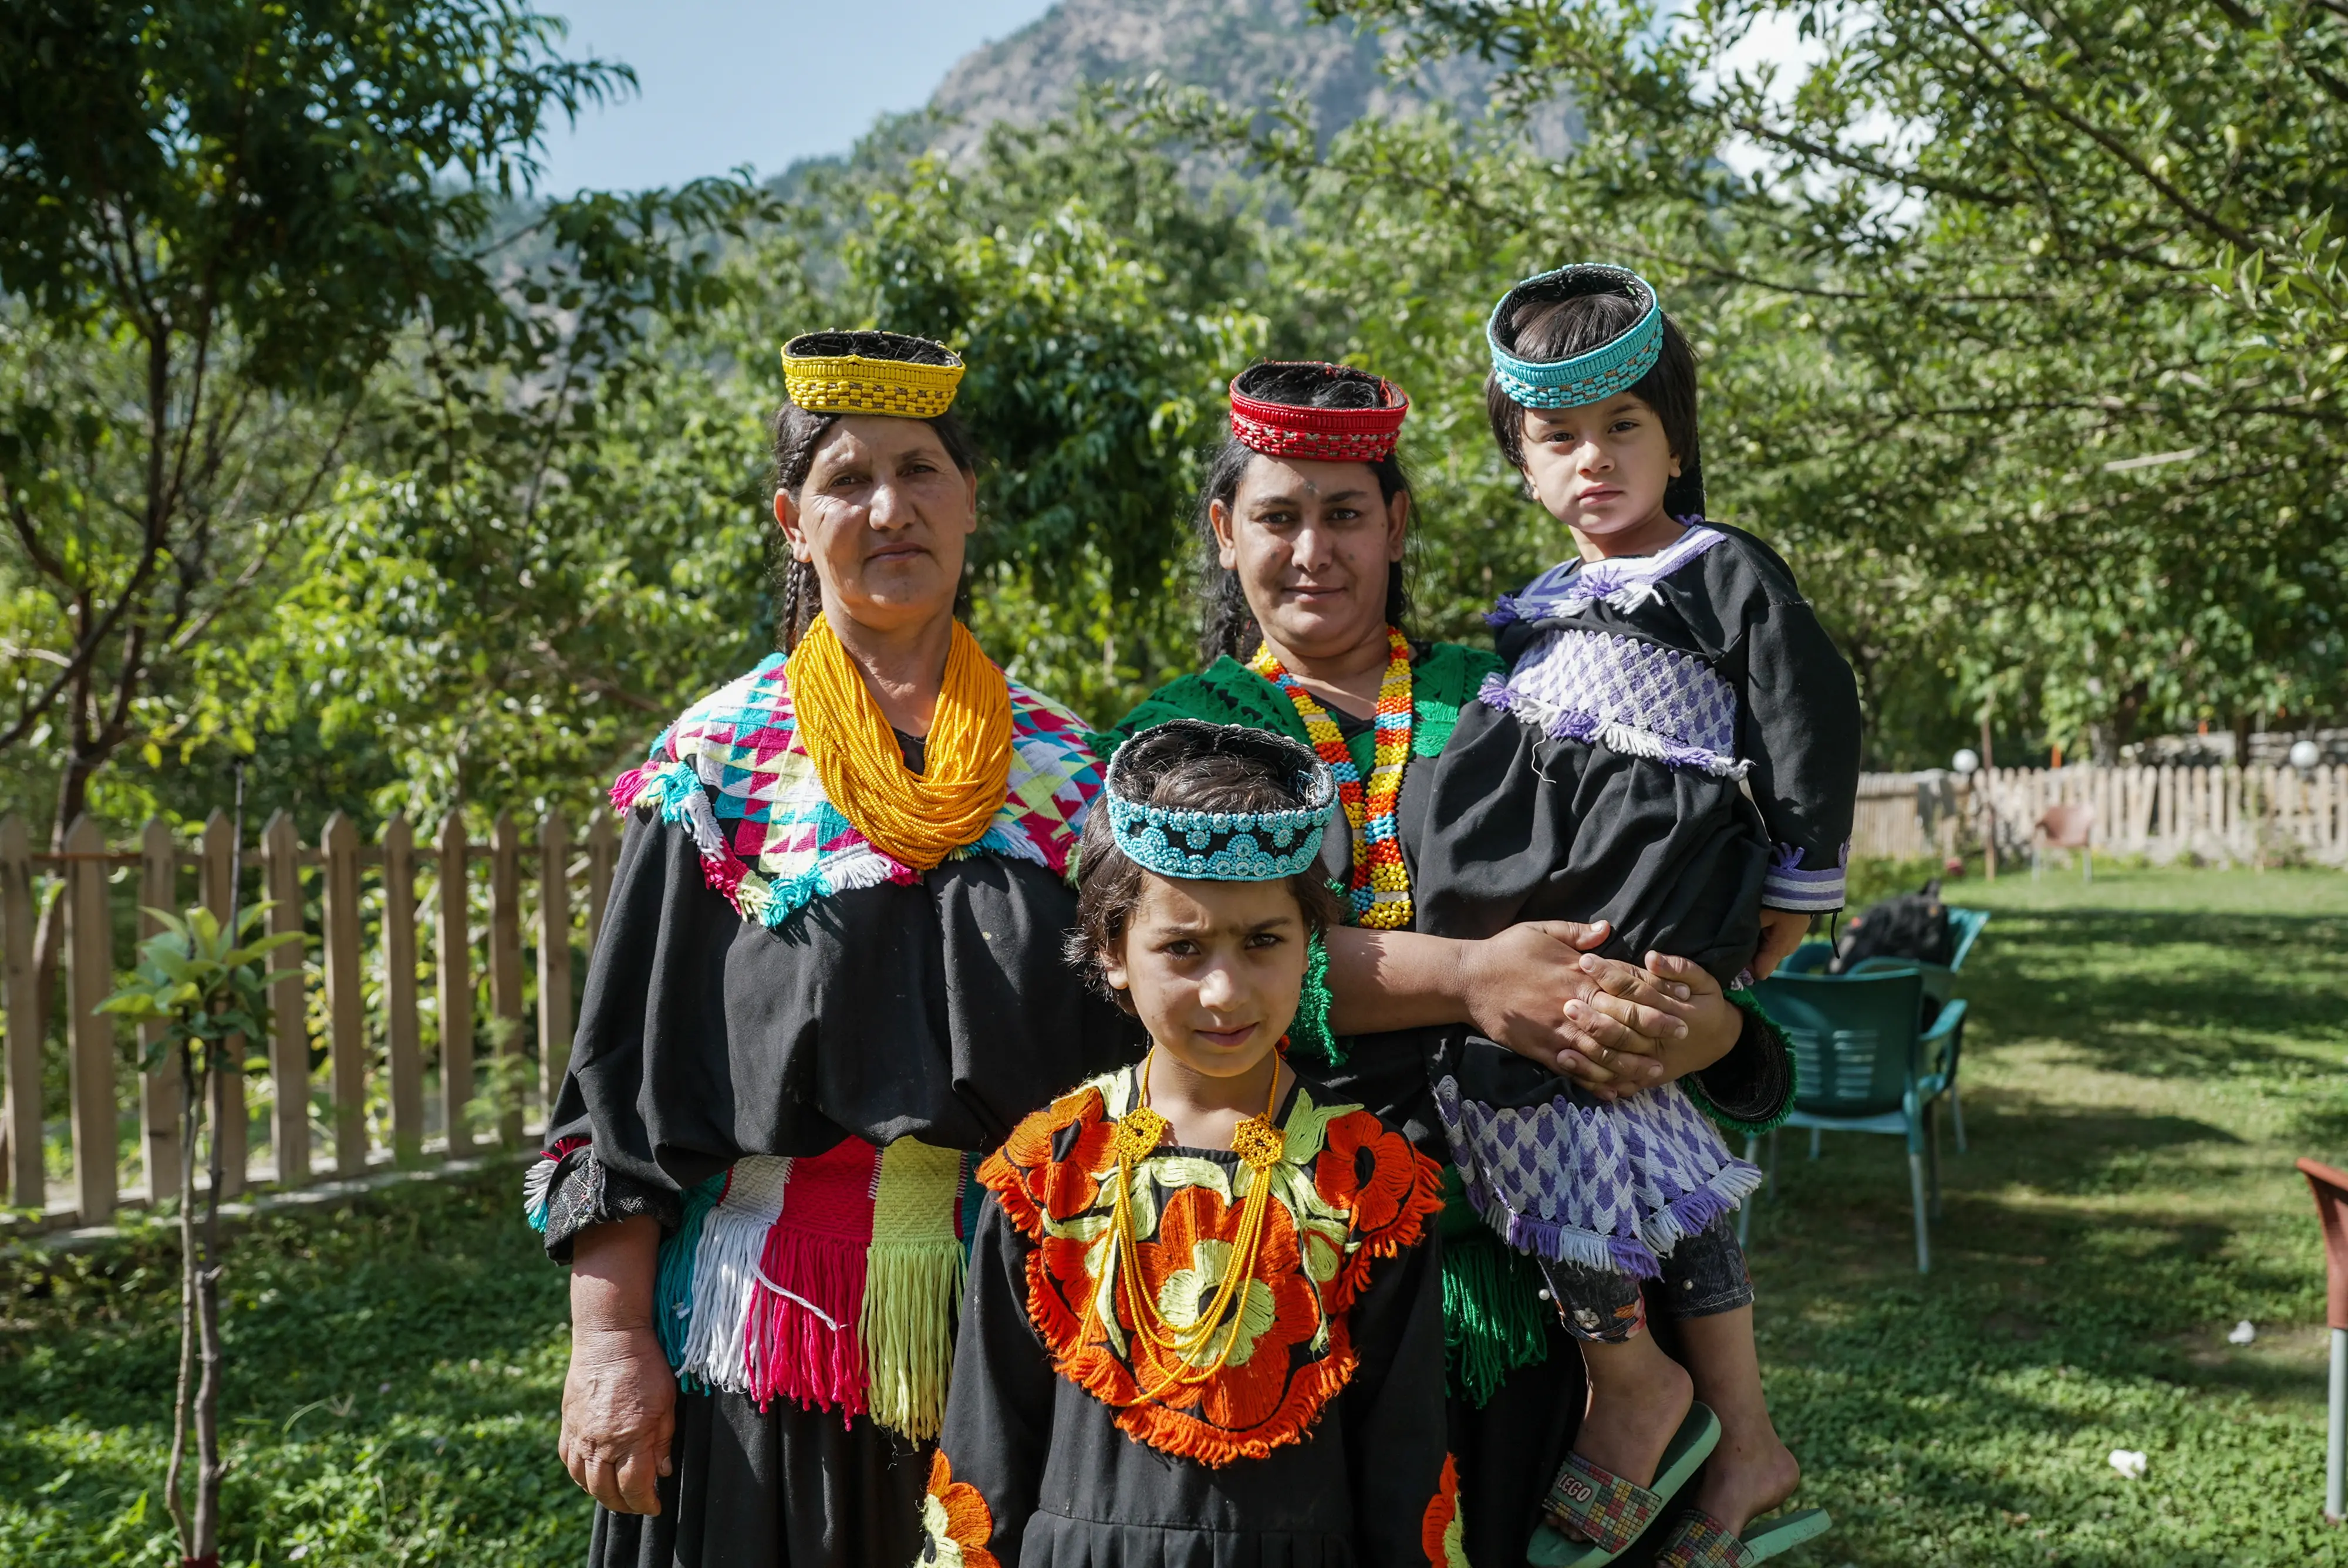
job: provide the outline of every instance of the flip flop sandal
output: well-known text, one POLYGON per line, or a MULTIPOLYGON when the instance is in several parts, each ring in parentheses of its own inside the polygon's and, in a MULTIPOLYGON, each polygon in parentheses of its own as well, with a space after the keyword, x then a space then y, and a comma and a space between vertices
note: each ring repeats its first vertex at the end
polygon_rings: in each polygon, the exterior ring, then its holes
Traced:
POLYGON ((1830 1519, 1823 1510, 1803 1510, 1750 1527, 1742 1540, 1731 1533, 1715 1517, 1699 1509, 1690 1511, 1677 1523, 1654 1560, 1655 1568, 1748 1568, 1822 1534, 1830 1528, 1830 1519))
POLYGON ((1630 1547, 1661 1513, 1673 1495, 1694 1475, 1719 1440, 1720 1426, 1715 1414, 1701 1402, 1693 1404, 1664 1453, 1651 1487, 1635 1484, 1570 1451, 1544 1501, 1544 1511, 1572 1523, 1587 1539, 1575 1541, 1546 1521, 1537 1528, 1528 1549, 1528 1562, 1537 1568, 1601 1568, 1630 1547))

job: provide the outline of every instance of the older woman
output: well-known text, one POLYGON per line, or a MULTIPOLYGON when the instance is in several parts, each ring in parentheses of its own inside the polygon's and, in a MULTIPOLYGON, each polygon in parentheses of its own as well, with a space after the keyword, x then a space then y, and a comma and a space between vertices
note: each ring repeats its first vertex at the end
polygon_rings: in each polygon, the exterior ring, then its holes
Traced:
POLYGON ((923 339, 865 332, 805 335, 783 351, 788 398, 775 421, 775 517, 790 551, 780 653, 684 713, 612 794, 630 820, 545 1160, 532 1172, 529 1203, 553 1257, 572 1263, 573 1346, 560 1443, 566 1466, 598 1501, 591 1559, 598 1565, 910 1563, 918 1553, 927 1454, 942 1413, 961 1282, 966 1160, 1070 1083, 1128 1059, 1138 1042, 1123 1016, 1072 982, 1059 954, 1075 906, 1062 873, 1099 774, 1082 726, 1065 709, 1004 677, 953 615, 967 541, 977 525, 977 454, 951 409, 961 362, 923 339))
MULTIPOLYGON (((1416 1026, 1463 1021, 1602 1094, 1682 1078, 1731 1127, 1759 1130, 1783 1116, 1791 1071, 1782 1044, 1756 1012, 1734 1006, 1695 964, 1659 957, 1656 974, 1574 950, 1600 944, 1605 932, 1560 924, 1517 927, 1514 961, 1581 975, 1563 1016, 1498 996, 1484 977, 1497 949, 1416 934, 1412 880, 1426 819, 1430 769, 1412 765, 1442 753, 1460 710, 1500 661, 1479 649, 1411 641, 1402 571, 1412 497, 1394 449, 1408 405, 1388 384, 1359 371, 1314 363, 1255 366, 1232 383, 1232 433, 1210 469, 1199 518, 1214 582, 1200 672, 1165 686, 1130 714, 1111 739, 1178 716, 1250 724, 1311 744, 1339 775, 1345 821, 1323 837, 1326 867, 1348 893, 1354 940, 1330 944, 1327 1027, 1297 1027, 1299 1069, 1398 1122, 1444 1157, 1425 1056, 1438 1031, 1416 1026), (1377 1000, 1379 984, 1419 998, 1402 1007, 1377 1000)), ((1460 1463, 1469 1560, 1523 1563, 1543 1496, 1570 1445, 1583 1403, 1581 1367, 1534 1272, 1488 1231, 1456 1186, 1444 1228, 1447 1336, 1453 1350, 1452 1445, 1460 1463)))

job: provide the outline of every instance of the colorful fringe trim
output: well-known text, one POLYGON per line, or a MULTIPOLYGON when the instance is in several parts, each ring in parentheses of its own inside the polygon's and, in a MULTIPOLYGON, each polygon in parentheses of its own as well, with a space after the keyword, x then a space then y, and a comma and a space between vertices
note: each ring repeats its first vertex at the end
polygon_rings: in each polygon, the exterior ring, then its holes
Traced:
MULTIPOLYGON (((966 1265, 964 1155, 902 1139, 882 1150, 852 1137, 822 1155, 799 1158, 749 1156, 685 1193, 679 1229, 662 1242, 654 1290, 655 1332, 684 1387, 747 1394, 763 1409, 777 1398, 849 1417, 862 1413, 917 1441, 934 1438, 942 1423, 966 1265)), ((536 1161, 525 1178, 525 1205, 541 1228, 566 1150, 536 1161)))
POLYGON ((1436 1084, 1436 1103, 1469 1202, 1510 1247, 1545 1258, 1649 1278, 1660 1274, 1660 1257, 1733 1209, 1763 1182, 1760 1169, 1727 1154, 1718 1134, 1675 1083, 1607 1103, 1578 1104, 1569 1091, 1529 1108, 1496 1108, 1462 1098, 1457 1078, 1447 1076, 1436 1084))
POLYGON ((919 1441, 934 1438, 942 1427, 966 1266, 958 1202, 937 1202, 941 1191, 959 1197, 966 1167, 963 1155, 902 1138, 884 1150, 874 1206, 859 1331, 870 1371, 870 1406, 876 1420, 919 1441))
POLYGON ((1546 1361, 1549 1348, 1546 1329, 1551 1311, 1540 1302, 1538 1273, 1525 1256, 1504 1246, 1476 1219, 1474 1232, 1455 1237, 1447 1225, 1441 1264, 1448 1392, 1480 1409, 1515 1371, 1546 1361))

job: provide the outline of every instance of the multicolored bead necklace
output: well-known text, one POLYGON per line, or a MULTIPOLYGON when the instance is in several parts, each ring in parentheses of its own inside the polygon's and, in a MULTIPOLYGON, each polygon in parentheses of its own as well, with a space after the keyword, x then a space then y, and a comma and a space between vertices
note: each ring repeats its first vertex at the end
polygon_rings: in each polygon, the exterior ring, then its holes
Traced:
POLYGON ((1407 871, 1396 830, 1396 806, 1404 771, 1410 755, 1414 717, 1410 646, 1399 629, 1387 627, 1391 659, 1382 681, 1376 706, 1373 769, 1366 789, 1338 724, 1277 660, 1267 645, 1260 645, 1249 666, 1288 696, 1303 721, 1316 753, 1332 770, 1353 836, 1348 923, 1374 929, 1398 929, 1410 925, 1413 910, 1407 871))

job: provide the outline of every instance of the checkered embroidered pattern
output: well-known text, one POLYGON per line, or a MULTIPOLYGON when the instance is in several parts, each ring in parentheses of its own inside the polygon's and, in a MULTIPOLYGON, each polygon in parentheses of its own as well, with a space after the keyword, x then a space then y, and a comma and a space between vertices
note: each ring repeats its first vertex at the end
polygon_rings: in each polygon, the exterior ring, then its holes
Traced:
POLYGON ((1735 756, 1741 706, 1735 687, 1700 657, 1628 636, 1568 628, 1543 633, 1524 653, 1509 676, 1488 678, 1480 699, 1554 738, 1573 738, 1606 746, 1609 749, 1727 778, 1741 778, 1751 766, 1735 756))
POLYGON ((1375 929, 1401 929, 1409 926, 1414 914, 1407 870, 1396 831, 1396 808, 1405 769, 1411 755, 1414 716, 1410 645, 1397 628, 1387 627, 1391 658, 1377 699, 1372 775, 1365 787, 1340 727, 1322 706, 1285 670, 1267 645, 1261 644, 1249 666, 1281 689, 1296 709, 1315 750, 1337 779, 1340 800, 1352 830, 1353 850, 1347 914, 1350 924, 1375 929))
POLYGON ((1472 1204, 1509 1245, 1547 1258, 1652 1278, 1660 1273, 1659 1257, 1732 1209, 1760 1183, 1759 1169, 1730 1155, 1717 1132, 1677 1083, 1644 1090, 1611 1103, 1579 1104, 1570 1091, 1528 1107, 1493 1107, 1464 1097, 1457 1078, 1447 1075, 1434 1086, 1437 1109, 1472 1204))
MULTIPOLYGON (((815 899, 886 882, 912 882, 921 872, 876 846, 832 803, 798 727, 784 655, 776 653, 735 682, 692 707, 654 743, 648 761, 616 779, 610 799, 621 812, 645 807, 692 832, 708 884, 724 893, 744 917, 773 927, 815 899)), ((1012 757, 1001 804, 974 841, 953 849, 948 859, 990 854, 1033 862, 1063 873, 1086 814, 1100 790, 1101 769, 1083 722, 1064 707, 1015 683, 1009 684, 1012 757)))

